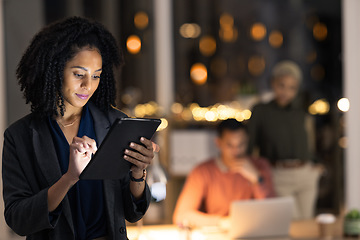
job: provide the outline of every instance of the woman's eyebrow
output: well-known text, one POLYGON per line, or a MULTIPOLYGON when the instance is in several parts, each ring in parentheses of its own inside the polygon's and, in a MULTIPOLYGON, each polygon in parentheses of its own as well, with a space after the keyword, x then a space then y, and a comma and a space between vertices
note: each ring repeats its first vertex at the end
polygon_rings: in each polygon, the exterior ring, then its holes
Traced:
MULTIPOLYGON (((70 68, 79 68, 85 71, 88 71, 88 69, 84 67, 80 66, 74 66, 70 68)), ((99 69, 94 72, 102 71, 102 68, 99 69)))

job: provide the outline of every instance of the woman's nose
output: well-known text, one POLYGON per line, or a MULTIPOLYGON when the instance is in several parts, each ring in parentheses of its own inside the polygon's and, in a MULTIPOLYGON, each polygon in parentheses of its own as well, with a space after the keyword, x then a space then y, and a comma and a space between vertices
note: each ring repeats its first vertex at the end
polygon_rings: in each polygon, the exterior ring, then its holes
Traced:
POLYGON ((90 77, 85 77, 82 82, 82 83, 81 87, 87 90, 90 90, 91 88, 91 81, 90 77))

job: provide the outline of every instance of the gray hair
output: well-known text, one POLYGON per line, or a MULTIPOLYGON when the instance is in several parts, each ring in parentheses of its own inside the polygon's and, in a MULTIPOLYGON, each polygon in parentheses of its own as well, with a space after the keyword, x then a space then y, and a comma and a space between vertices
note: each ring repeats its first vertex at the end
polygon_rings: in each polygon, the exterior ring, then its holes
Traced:
POLYGON ((301 84, 302 80, 302 72, 299 66, 294 62, 289 60, 285 60, 280 62, 275 65, 272 71, 272 79, 276 79, 285 76, 291 76, 300 82, 298 83, 301 84))

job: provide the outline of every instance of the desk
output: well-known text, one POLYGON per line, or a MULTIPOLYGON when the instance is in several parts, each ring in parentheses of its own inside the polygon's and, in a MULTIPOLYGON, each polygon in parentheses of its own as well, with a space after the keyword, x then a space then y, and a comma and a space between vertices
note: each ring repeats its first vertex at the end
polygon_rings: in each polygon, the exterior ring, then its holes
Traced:
MULTIPOLYGON (((211 228, 211 227, 200 229, 196 229, 190 232, 181 229, 174 225, 151 225, 147 226, 141 226, 140 236, 139 234, 139 230, 136 226, 132 226, 127 228, 129 240, 226 240, 230 239, 225 231, 222 231, 217 228, 211 228), (187 238, 187 236, 192 236, 192 238, 187 238)), ((319 239, 319 231, 317 223, 313 220, 306 221, 296 221, 291 224, 290 229, 290 233, 291 239, 319 239)), ((338 240, 342 239, 342 221, 338 220, 334 227, 334 236, 333 240, 338 240)), ((273 237, 272 240, 276 240, 273 237)))

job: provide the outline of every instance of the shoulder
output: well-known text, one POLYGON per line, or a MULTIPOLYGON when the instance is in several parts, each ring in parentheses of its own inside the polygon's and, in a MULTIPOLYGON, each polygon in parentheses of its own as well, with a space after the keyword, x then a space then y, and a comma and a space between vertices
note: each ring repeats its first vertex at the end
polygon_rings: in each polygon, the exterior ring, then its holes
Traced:
POLYGON ((128 116, 115 107, 111 107, 108 111, 103 111, 98 108, 93 102, 89 101, 88 104, 88 106, 92 115, 94 119, 95 120, 101 122, 107 122, 111 124, 118 118, 123 118, 128 116))
POLYGON ((193 169, 192 174, 204 174, 206 172, 212 171, 217 167, 215 161, 215 159, 209 159, 199 164, 193 169))
POLYGON ((213 160, 208 160, 196 166, 189 174, 187 178, 187 183, 191 185, 195 186, 194 184, 198 184, 196 186, 202 185, 207 184, 210 182, 209 180, 214 172, 214 168, 216 167, 215 161, 213 160))
POLYGON ((119 109, 113 106, 109 109, 108 113, 110 117, 111 116, 118 118, 122 118, 129 117, 126 114, 119 109))
POLYGON ((18 120, 13 123, 5 130, 5 134, 20 134, 22 135, 27 132, 32 124, 33 121, 41 121, 40 118, 34 117, 36 116, 32 113, 31 113, 18 120))
POLYGON ((271 108, 271 103, 259 103, 254 106, 252 111, 255 112, 257 112, 266 111, 266 110, 271 108))

